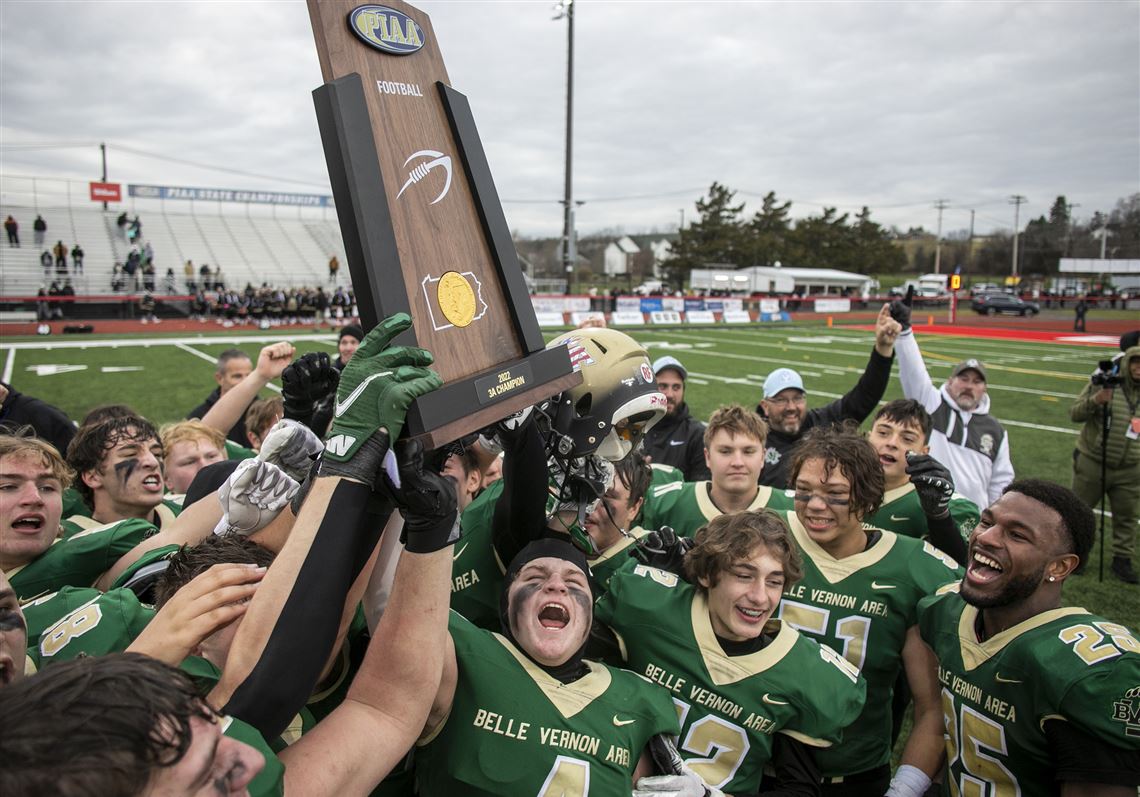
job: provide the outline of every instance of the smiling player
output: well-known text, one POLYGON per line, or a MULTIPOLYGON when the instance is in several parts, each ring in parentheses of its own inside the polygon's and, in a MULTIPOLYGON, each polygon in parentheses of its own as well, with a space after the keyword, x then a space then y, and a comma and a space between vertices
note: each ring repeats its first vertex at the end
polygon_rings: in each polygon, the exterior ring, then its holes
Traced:
POLYGON ((676 792, 687 786, 686 794, 722 794, 696 790, 704 784, 731 794, 752 794, 759 790, 765 767, 771 762, 784 785, 815 788, 820 778, 808 748, 824 748, 839 740, 842 729, 860 713, 866 686, 855 669, 829 649, 824 648, 775 617, 783 591, 801 577, 801 559, 783 521, 773 512, 763 510, 720 515, 697 533, 695 546, 683 560, 687 583, 672 573, 642 565, 616 573, 596 608, 598 619, 615 631, 631 668, 670 690, 681 717, 680 753, 690 771, 641 781, 637 794, 676 792))
POLYGON ((1140 781, 1140 643, 1129 629, 1075 607, 1061 608, 1063 583, 1088 556, 1096 533, 1093 512, 1069 489, 1041 480, 1012 481, 994 504, 984 510, 969 543, 969 561, 959 592, 930 597, 918 606, 922 637, 935 652, 940 666, 950 784, 953 793, 1046 795, 1114 797, 1134 797, 1140 781))
POLYGON ((742 510, 756 510, 761 508, 790 509, 791 504, 784 492, 778 488, 758 485, 758 479, 764 464, 768 426, 759 415, 738 405, 726 405, 712 413, 705 431, 705 458, 712 475, 710 481, 665 483, 651 489, 642 512, 642 526, 653 529, 670 526, 681 536, 691 537, 702 526, 721 514, 742 510))

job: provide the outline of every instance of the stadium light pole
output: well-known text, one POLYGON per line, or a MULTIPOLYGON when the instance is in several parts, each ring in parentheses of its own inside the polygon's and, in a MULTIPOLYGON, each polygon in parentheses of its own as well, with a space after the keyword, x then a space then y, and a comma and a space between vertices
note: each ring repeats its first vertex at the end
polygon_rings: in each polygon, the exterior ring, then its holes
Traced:
POLYGON ((574 204, 572 192, 572 139, 573 117, 573 68, 574 46, 574 0, 561 0, 553 7, 556 12, 553 20, 567 19, 568 29, 566 99, 565 173, 564 196, 563 265, 576 293, 576 255, 574 219, 574 204))
MULTIPOLYGON (((107 178, 106 151, 105 142, 100 144, 102 167, 101 181, 106 184, 107 178)), ((102 203, 104 212, 108 209, 108 201, 102 203)))
POLYGON ((1015 205, 1015 223, 1012 264, 1011 273, 1013 277, 1018 277, 1019 219, 1019 215, 1020 205, 1028 200, 1022 195, 1012 195, 1009 200, 1010 203, 1015 205))
POLYGON ((942 239, 942 222, 943 212, 948 206, 948 200, 940 199, 934 203, 934 207, 938 210, 938 216, 936 242, 936 251, 934 269, 934 274, 940 274, 941 249, 942 239))

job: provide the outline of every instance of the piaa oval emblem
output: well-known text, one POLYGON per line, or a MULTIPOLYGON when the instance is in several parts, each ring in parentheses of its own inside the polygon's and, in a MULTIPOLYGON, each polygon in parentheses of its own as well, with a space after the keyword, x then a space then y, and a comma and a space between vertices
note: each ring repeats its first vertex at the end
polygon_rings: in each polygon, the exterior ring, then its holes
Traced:
POLYGON ((424 42, 424 32, 415 21, 402 12, 381 5, 366 5, 355 8, 349 15, 348 24, 354 34, 368 45, 387 53, 397 55, 407 55, 422 49, 424 42))

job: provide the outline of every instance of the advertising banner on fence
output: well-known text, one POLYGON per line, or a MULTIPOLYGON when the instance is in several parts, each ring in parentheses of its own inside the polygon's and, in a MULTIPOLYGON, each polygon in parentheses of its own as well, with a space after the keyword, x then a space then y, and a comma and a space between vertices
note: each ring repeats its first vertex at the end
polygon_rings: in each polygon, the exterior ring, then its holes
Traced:
POLYGON ((625 325, 644 325, 645 321, 644 316, 639 312, 619 312, 611 314, 611 323, 616 326, 625 325))
POLYGON ((89 182, 90 197, 91 201, 102 202, 120 202, 122 197, 121 190, 121 185, 117 183, 97 182, 89 182))
POLYGON ((642 299, 635 296, 620 296, 616 298, 615 312, 640 312, 642 299))
POLYGON ((761 299, 759 308, 761 313, 780 313, 779 299, 761 299))
POLYGON ((714 314, 712 311, 699 310, 688 311, 686 315, 688 323, 693 324, 712 324, 716 322, 714 314))
POLYGON ((815 312, 820 313, 841 313, 850 312, 851 308, 851 303, 850 299, 817 299, 815 302, 815 312))
POLYGON ((209 188, 204 188, 132 184, 127 187, 131 197, 170 200, 189 200, 318 207, 332 207, 332 197, 325 195, 209 188))
POLYGON ((664 324, 675 325, 680 324, 682 320, 680 313, 673 311, 653 311, 650 313, 652 324, 664 324))
POLYGON ((585 312, 590 310, 590 297, 535 296, 531 296, 532 305, 537 313, 585 312))

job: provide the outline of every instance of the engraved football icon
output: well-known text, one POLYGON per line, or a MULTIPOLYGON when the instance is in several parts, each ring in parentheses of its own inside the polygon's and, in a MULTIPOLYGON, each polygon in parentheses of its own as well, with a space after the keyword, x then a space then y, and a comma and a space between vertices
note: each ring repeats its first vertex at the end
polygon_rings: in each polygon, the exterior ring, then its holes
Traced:
POLYGON ((412 169, 407 180, 403 185, 397 195, 397 200, 411 184, 418 182, 434 169, 440 167, 444 169, 446 179, 442 190, 439 194, 430 204, 434 205, 443 199, 449 191, 452 179, 452 162, 451 157, 434 150, 420 150, 408 157, 404 163, 404 167, 417 158, 431 158, 433 159, 418 164, 412 169))

